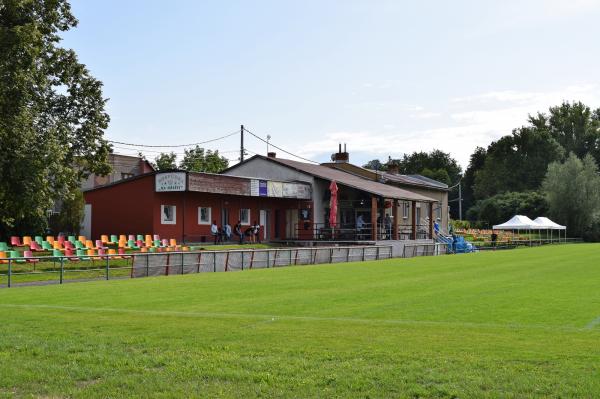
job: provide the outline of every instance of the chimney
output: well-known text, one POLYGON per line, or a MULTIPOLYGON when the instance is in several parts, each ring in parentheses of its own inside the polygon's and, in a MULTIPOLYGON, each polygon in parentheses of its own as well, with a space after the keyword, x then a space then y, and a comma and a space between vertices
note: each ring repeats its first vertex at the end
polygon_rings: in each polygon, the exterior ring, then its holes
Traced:
POLYGON ((342 153, 342 145, 343 144, 339 143, 339 148, 337 153, 333 154, 332 154, 331 158, 333 162, 338 163, 348 163, 349 161, 349 155, 347 151, 346 150, 346 144, 344 144, 344 150, 342 153))
POLYGON ((276 158, 276 152, 268 152, 267 155, 268 158, 272 158, 272 159, 276 158))
POLYGON ((393 163, 388 163, 387 168, 387 173, 393 174, 394 175, 398 175, 399 173, 399 167, 397 164, 393 163))

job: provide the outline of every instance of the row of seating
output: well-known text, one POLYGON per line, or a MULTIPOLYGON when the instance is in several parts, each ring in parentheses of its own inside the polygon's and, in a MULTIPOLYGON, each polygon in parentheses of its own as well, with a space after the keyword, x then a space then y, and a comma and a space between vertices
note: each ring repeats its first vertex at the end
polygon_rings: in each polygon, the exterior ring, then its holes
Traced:
MULTIPOLYGON (((108 249, 109 244, 111 246, 115 245, 119 248, 138 250, 142 248, 168 248, 166 247, 178 248, 177 243, 175 239, 160 239, 160 235, 110 235, 102 235, 100 240, 92 241, 81 235, 76 238, 75 236, 60 236, 55 239, 53 236, 47 236, 45 241, 42 236, 35 236, 33 239, 29 236, 24 236, 21 242, 21 237, 11 236, 11 245, 13 248, 18 247, 28 247, 32 251, 46 251, 59 250, 64 251, 68 249, 74 250, 79 249, 108 249)), ((10 247, 4 242, 0 242, 0 251, 8 251, 10 247)))

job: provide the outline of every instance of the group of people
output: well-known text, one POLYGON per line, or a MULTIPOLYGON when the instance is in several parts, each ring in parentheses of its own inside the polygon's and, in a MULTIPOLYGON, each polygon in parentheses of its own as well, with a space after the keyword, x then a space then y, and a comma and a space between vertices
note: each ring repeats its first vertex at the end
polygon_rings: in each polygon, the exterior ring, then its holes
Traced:
POLYGON ((211 227, 211 234, 214 239, 214 244, 218 244, 227 241, 231 241, 234 234, 239 239, 239 243, 243 244, 245 239, 251 243, 260 243, 260 229, 261 227, 256 221, 251 225, 245 228, 242 226, 241 221, 238 220, 237 224, 233 228, 227 223, 221 227, 218 226, 216 220, 213 220, 211 227))

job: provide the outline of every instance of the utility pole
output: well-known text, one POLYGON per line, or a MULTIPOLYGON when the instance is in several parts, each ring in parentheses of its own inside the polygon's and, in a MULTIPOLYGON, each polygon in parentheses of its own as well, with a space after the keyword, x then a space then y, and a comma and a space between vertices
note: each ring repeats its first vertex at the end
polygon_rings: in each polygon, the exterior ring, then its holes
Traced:
POLYGON ((462 220, 463 220, 462 215, 462 193, 461 182, 460 180, 458 184, 459 194, 459 219, 462 220))
POLYGON ((244 125, 241 125, 240 132, 241 136, 240 137, 241 141, 240 142, 240 162, 244 162, 244 125))

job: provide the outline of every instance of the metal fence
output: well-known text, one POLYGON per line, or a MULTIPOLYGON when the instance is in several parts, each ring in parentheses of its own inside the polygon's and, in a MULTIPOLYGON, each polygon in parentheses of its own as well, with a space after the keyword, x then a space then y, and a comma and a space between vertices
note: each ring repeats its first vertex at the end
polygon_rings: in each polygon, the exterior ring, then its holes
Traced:
POLYGON ((447 251, 448 247, 447 244, 437 243, 416 243, 414 244, 405 244, 402 251, 402 258, 408 258, 420 256, 433 256, 444 255, 448 253, 447 251))
POLYGON ((9 287, 16 285, 35 285, 104 279, 121 279, 209 272, 221 272, 290 266, 375 260, 392 258, 392 247, 387 245, 371 245, 365 246, 259 249, 146 253, 81 257, 56 257, 4 258, 0 264, 0 286, 9 287))

